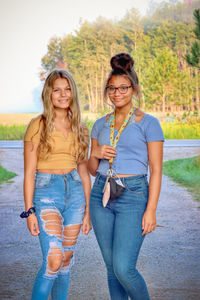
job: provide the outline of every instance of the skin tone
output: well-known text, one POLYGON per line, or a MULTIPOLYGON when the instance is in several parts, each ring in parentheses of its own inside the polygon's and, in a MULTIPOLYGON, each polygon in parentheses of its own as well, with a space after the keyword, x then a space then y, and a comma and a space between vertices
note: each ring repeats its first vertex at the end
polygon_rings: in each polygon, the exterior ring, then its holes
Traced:
MULTIPOLYGON (((68 117, 68 109, 72 100, 71 97, 71 91, 70 86, 66 78, 57 78, 54 83, 51 100, 54 106, 55 116, 54 121, 54 125, 56 130, 61 132, 66 139, 71 130, 70 121, 68 117)), ((64 169, 60 170, 56 169, 41 169, 37 170, 37 154, 39 143, 24 142, 24 190, 25 208, 26 212, 32 206, 32 202, 34 190, 35 174, 36 171, 43 173, 60 174, 65 174, 70 172, 74 169, 64 169)), ((91 229, 91 226, 89 212, 89 203, 91 186, 91 182, 87 166, 87 161, 83 161, 77 165, 77 170, 82 180, 83 187, 86 201, 85 214, 83 219, 82 232, 84 234, 88 234, 91 229)), ((30 232, 33 236, 37 236, 40 233, 38 223, 35 214, 31 214, 27 219, 27 226, 30 232)))
MULTIPOLYGON (((163 141, 157 141, 155 142, 147 142, 149 165, 150 176, 149 181, 149 197, 146 210, 143 216, 142 221, 142 227, 143 231, 142 235, 148 234, 153 231, 156 227, 156 210, 160 192, 162 175, 163 146, 163 141)), ((108 95, 110 100, 115 106, 115 129, 119 130, 125 119, 132 105, 132 98, 136 91, 132 87, 128 89, 127 94, 120 94, 119 90, 115 90, 116 93, 108 95)), ((95 176, 98 168, 100 159, 110 159, 116 156, 116 149, 110 145, 106 145, 98 146, 98 140, 92 139, 91 150, 91 154, 88 163, 89 170, 92 175, 95 176)), ((125 76, 120 75, 116 76, 112 76, 108 84, 110 86, 115 87, 126 86, 130 86, 131 84, 130 80, 125 76)), ((136 108, 135 121, 138 122, 142 120, 145 114, 140 109, 136 108)), ((138 174, 117 174, 118 177, 136 176, 138 174)))

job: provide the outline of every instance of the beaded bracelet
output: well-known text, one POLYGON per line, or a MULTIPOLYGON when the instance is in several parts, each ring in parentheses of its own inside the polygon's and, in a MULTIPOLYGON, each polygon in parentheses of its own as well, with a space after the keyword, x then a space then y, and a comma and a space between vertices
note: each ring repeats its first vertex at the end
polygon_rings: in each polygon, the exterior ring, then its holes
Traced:
POLYGON ((20 215, 21 218, 27 218, 30 214, 35 213, 36 210, 35 207, 33 207, 29 208, 30 209, 26 212, 27 211, 23 211, 20 215))

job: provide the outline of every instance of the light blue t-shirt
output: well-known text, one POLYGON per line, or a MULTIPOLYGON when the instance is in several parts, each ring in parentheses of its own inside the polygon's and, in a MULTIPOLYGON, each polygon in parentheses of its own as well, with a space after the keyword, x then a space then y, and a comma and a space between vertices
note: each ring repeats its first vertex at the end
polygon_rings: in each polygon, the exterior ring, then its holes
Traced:
MULTIPOLYGON (((121 134, 116 147, 116 157, 114 158, 112 168, 116 174, 128 174, 132 175, 147 174, 148 170, 148 159, 147 142, 160 141, 164 141, 164 137, 162 129, 158 120, 154 117, 148 114, 145 114, 142 120, 136 123, 133 116, 121 134)), ((98 140, 98 145, 110 145, 110 118, 106 122, 106 115, 96 121, 93 126, 91 133, 91 137, 96 140, 98 140)), ((97 171, 101 174, 106 175, 109 168, 109 161, 106 159, 101 159, 97 171)), ((119 130, 115 129, 114 138, 117 134, 119 130)))

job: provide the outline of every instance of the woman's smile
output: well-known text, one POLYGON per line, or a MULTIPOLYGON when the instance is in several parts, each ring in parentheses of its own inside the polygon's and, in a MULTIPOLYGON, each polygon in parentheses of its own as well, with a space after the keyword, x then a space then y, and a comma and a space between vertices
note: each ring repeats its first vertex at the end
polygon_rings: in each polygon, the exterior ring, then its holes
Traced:
POLYGON ((52 102, 55 108, 68 108, 70 104, 71 98, 71 89, 68 81, 64 78, 59 78, 55 80, 54 84, 51 99, 52 97, 52 102))

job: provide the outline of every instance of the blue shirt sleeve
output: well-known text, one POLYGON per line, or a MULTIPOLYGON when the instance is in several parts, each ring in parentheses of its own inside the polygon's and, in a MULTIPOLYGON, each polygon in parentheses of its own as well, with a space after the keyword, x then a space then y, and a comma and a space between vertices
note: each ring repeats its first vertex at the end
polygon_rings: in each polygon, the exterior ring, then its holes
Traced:
POLYGON ((91 132, 91 138, 98 140, 99 139, 99 135, 105 124, 105 122, 106 116, 105 116, 103 117, 102 117, 96 120, 94 124, 93 125, 91 132))
POLYGON ((153 117, 152 117, 150 121, 147 125, 146 128, 146 140, 147 142, 160 141, 164 141, 164 136, 163 131, 157 118, 153 117))
POLYGON ((99 130, 97 121, 95 121, 95 123, 93 125, 91 132, 91 138, 98 140, 99 130))

